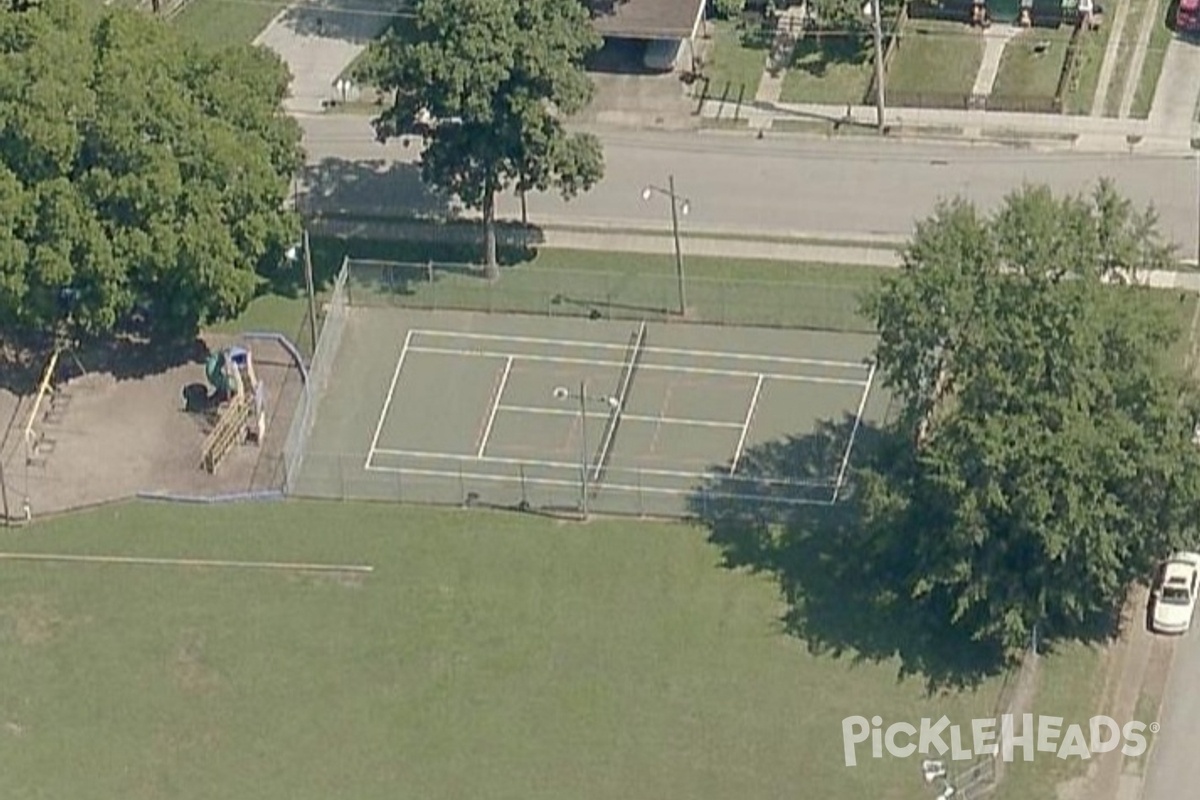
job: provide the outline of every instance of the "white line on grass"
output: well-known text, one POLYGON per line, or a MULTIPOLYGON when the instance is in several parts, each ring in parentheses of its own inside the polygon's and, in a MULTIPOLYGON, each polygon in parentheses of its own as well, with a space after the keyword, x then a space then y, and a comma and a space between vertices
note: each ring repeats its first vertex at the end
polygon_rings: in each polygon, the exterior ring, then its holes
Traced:
POLYGON ((411 341, 414 331, 410 329, 406 335, 402 349, 399 355, 389 387, 375 427, 369 450, 363 468, 369 468, 375 452, 382 429, 390 408, 404 361, 409 350, 411 341))
MULTIPOLYGON (((721 428, 742 428, 742 422, 720 421, 686 418, 663 417, 651 415, 642 415, 623 413, 621 418, 626 421, 645 422, 658 422, 683 426, 721 428)), ((499 409, 508 412, 523 413, 541 415, 564 416, 578 417, 580 411, 536 406, 518 406, 504 405, 499 409)), ((601 414, 595 413, 588 416, 600 416, 609 417, 608 413, 601 414)))
POLYGON ((760 374, 757 379, 744 421, 741 426, 741 432, 730 469, 730 475, 734 474, 741 459, 748 433, 760 396, 764 381, 764 376, 760 374))
POLYGON ((281 562, 260 562, 114 556, 55 554, 29 553, 0 553, 0 560, 15 561, 62 562, 75 563, 162 566, 253 569, 319 572, 369 573, 374 571, 374 566, 281 562))
MULTIPOLYGON (((860 380, 741 371, 653 364, 643 364, 638 368, 643 371, 654 371, 709 375, 724 377, 737 377, 756 378, 760 373, 771 379, 806 383, 845 385, 860 387, 867 386, 867 382, 860 380)), ((523 361, 581 365, 603 367, 625 367, 624 361, 612 361, 593 359, 516 354, 504 352, 481 350, 466 350, 415 346, 409 348, 410 352, 488 358, 513 358, 523 361)))
POLYGON ((510 355, 506 360, 505 365, 492 401, 490 410, 477 452, 477 457, 483 458, 494 423, 513 363, 513 359, 510 355))
POLYGON ((876 364, 872 362, 866 386, 860 400, 846 450, 843 456, 833 494, 832 503, 836 503, 843 485, 856 435, 860 427, 864 411, 876 370, 876 364))
MULTIPOLYGON (((641 352, 650 353, 736 360, 761 361, 862 370, 868 368, 867 362, 848 361, 730 352, 644 346, 641 352)), ((421 335, 450 338, 558 346, 593 349, 614 350, 624 352, 628 347, 628 343, 620 344, 582 340, 555 339, 523 336, 422 329, 415 332, 421 335)))

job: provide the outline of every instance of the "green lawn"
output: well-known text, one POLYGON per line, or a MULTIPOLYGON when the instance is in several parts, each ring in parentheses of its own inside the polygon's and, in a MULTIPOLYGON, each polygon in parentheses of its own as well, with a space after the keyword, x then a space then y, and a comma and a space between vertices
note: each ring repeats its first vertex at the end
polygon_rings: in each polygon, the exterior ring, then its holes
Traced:
POLYGON ((782 102, 826 104, 858 104, 863 102, 869 87, 874 67, 868 40, 861 37, 829 36, 817 37, 811 34, 797 43, 792 62, 784 77, 781 95, 782 102))
POLYGON ((697 81, 693 86, 693 92, 705 91, 707 97, 735 102, 740 98, 745 104, 754 101, 766 64, 768 47, 762 43, 762 38, 755 29, 742 27, 732 21, 717 21, 710 24, 712 40, 703 72, 708 79, 707 88, 704 81, 697 81))
POLYGON ((972 92, 983 54, 983 39, 977 32, 961 23, 930 20, 906 22, 902 37, 889 65, 887 89, 896 95, 943 94, 961 99, 972 92))
POLYGON ((1172 4, 1169 0, 1157 0, 1153 5, 1153 12, 1156 16, 1148 48, 1131 109, 1131 116, 1142 119, 1147 118, 1153 101, 1168 46, 1175 34, 1169 25, 1167 13, 1172 4))
POLYGON ((1098 30, 1085 32, 1080 40, 1075 76, 1068 86, 1063 100, 1064 112, 1069 114, 1090 115, 1099 76, 1111 32, 1111 24, 1102 24, 1098 30))
POLYGON ((251 3, 234 0, 191 0, 172 21, 175 26, 207 47, 218 48, 232 44, 249 43, 268 26, 271 20, 289 4, 284 0, 263 0, 251 3))
POLYGON ((1037 100, 1054 97, 1061 76, 1071 31, 1068 27, 1053 30, 1033 29, 1023 31, 1009 42, 1002 57, 992 95, 1010 98, 1020 98, 1025 97, 1037 100))
MULTIPOLYGON (((340 253, 348 251, 355 257, 415 263, 408 269, 357 269, 351 279, 352 300, 357 303, 518 312, 568 316, 585 315, 595 308, 617 317, 662 317, 679 306, 675 261, 671 255, 620 254, 619 258, 608 252, 543 249, 530 253, 510 253, 500 279, 492 284, 461 264, 478 259, 475 247, 431 248, 429 244, 325 240, 319 246, 331 255, 321 257, 328 264, 340 262, 340 253), (456 266, 435 271, 435 281, 429 283, 425 261, 456 262, 456 266)), ((874 267, 684 256, 688 310, 693 320, 725 324, 768 325, 850 331, 873 331, 873 326, 859 312, 861 294, 875 285, 885 271, 874 267)))
POLYGON ((897 665, 815 655, 779 630, 780 598, 770 579, 724 570, 702 531, 686 526, 621 521, 572 526, 526 516, 340 503, 291 503, 237 507, 119 506, 38 524, 33 530, 3 532, 5 550, 175 557, 371 564, 376 573, 356 580, 237 570, 6 563, 0 591, 0 694, 6 750, 0 790, 5 797, 136 798, 423 798, 709 798, 852 797, 923 798, 915 759, 871 759, 865 746, 854 769, 844 767, 840 721, 852 713, 907 720, 946 713, 958 721, 991 714, 997 686, 929 697, 920 678, 897 679, 897 665))
MULTIPOLYGON (((1098 709, 1098 699, 1104 690, 1101 652, 1093 646, 1076 644, 1063 647, 1059 652, 1043 657, 1039 669, 1036 698, 1032 710, 1036 720, 1039 715, 1063 717, 1061 730, 1065 731, 1071 724, 1078 724, 1087 736, 1089 718, 1098 713, 1107 713, 1110 709, 1098 709)), ((1057 800, 1064 796, 1059 783, 1084 775, 1089 762, 1074 758, 1062 760, 1048 753, 1035 753, 1033 763, 1022 762, 1022 751, 1016 750, 1013 763, 1005 765, 1004 778, 994 800, 1057 800)))

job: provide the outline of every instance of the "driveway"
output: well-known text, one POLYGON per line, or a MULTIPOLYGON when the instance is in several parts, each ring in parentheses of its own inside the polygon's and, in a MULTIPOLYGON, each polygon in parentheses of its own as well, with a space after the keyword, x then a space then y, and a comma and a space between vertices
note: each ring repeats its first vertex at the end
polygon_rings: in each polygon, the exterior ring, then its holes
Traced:
POLYGON ((1196 114, 1197 102, 1200 97, 1200 42, 1176 37, 1169 43, 1149 115, 1149 128, 1157 135, 1166 135, 1191 138, 1196 114))
POLYGON ((610 125, 678 130, 699 128, 699 117, 694 115, 695 103, 687 98, 687 88, 678 73, 657 73, 646 70, 642 64, 645 48, 644 42, 630 40, 609 40, 601 50, 588 60, 589 74, 597 89, 591 105, 579 118, 580 122, 610 125))
POLYGON ((338 98, 334 85, 341 74, 366 47, 369 42, 384 30, 391 16, 390 12, 369 0, 322 0, 320 2, 289 8, 280 13, 254 41, 279 53, 294 75, 291 86, 292 95, 284 104, 290 113, 320 113, 327 102, 338 98))

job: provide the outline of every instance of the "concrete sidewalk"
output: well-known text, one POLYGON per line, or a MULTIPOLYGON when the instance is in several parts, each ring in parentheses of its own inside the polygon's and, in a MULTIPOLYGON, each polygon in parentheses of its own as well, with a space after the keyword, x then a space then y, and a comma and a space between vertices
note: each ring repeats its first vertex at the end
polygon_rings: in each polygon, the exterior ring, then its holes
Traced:
MULTIPOLYGON (((366 47, 368 43, 382 32, 392 15, 370 0, 335 0, 327 5, 294 6, 283 10, 254 41, 278 53, 292 72, 291 95, 284 104, 288 113, 307 112, 322 112, 328 102, 341 99, 335 85, 340 75, 366 47)), ((355 92, 343 99, 356 99, 355 92)))
MULTIPOLYGON (((921 135, 954 139, 1044 139, 1069 149, 1102 152, 1190 152, 1191 122, 1164 124, 1154 120, 1122 119, 1072 115, 942 109, 887 108, 885 116, 886 125, 898 136, 921 135)), ((785 120, 843 124, 869 131, 875 127, 877 111, 873 106, 838 106, 810 104, 764 103, 743 104, 740 108, 733 103, 710 99, 703 104, 701 115, 708 119, 746 119, 752 129, 771 130, 774 123, 785 120)), ((1200 55, 1197 55, 1194 75, 1200 79, 1200 55)), ((1159 87, 1170 83, 1165 73, 1159 87)))
MULTIPOLYGON (((681 248, 685 258, 689 256, 897 268, 902 264, 899 241, 888 242, 882 238, 826 235, 823 240, 781 236, 766 240, 734 237, 723 231, 689 229, 683 233, 681 248)), ((526 243, 544 248, 670 255, 674 253, 674 243, 669 231, 657 235, 649 228, 641 230, 620 229, 602 224, 590 229, 576 219, 568 227, 539 220, 536 239, 510 230, 500 231, 500 239, 510 244, 526 243)), ((477 241, 479 231, 472 226, 435 226, 417 221, 358 220, 326 217, 313 220, 310 224, 311 232, 323 235, 391 241, 477 241)), ((1158 288, 1200 293, 1200 271, 1149 270, 1125 278, 1127 282, 1158 288)))

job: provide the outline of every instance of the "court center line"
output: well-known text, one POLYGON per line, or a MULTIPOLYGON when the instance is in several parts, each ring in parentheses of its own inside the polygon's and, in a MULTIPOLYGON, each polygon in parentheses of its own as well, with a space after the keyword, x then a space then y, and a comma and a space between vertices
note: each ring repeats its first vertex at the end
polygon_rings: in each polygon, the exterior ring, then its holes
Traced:
MULTIPOLYGON (((622 420, 641 422, 659 422, 684 426, 722 428, 741 428, 743 423, 737 422, 715 421, 687 418, 679 418, 651 415, 642 415, 623 413, 622 420)), ((579 417, 579 411, 532 406, 523 406, 503 405, 498 409, 507 412, 546 415, 579 417)), ((589 414, 589 416, 601 416, 608 417, 610 414, 589 414)))
POLYGON ((760 374, 757 378, 756 382, 745 418, 741 428, 741 433, 730 468, 730 475, 735 474, 743 453, 748 433, 760 396, 764 381, 764 376, 760 374))
POLYGON ((513 359, 510 355, 506 360, 505 365, 492 399, 489 414, 482 434, 477 453, 477 457, 483 457, 490 436, 500 404, 513 364, 513 359))
MULTIPOLYGON (((765 355, 724 351, 713 351, 645 346, 642 352, 736 360, 763 361, 803 365, 868 369, 867 361, 860 362, 785 356, 765 355)), ((419 329, 415 333, 433 337, 458 338, 489 341, 574 347, 581 348, 626 351, 628 344, 622 344, 581 340, 555 339, 510 335, 419 329)))
POLYGON ((363 468, 369 468, 374 455, 383 426, 389 412, 402 368, 411 344, 411 340, 414 332, 410 329, 407 333, 400 353, 398 357, 385 399, 378 418, 363 468))
MULTIPOLYGON (((580 465, 577 461, 563 462, 493 456, 478 457, 473 455, 421 451, 399 450, 380 448, 376 453, 382 456, 466 462, 535 468, 555 469, 578 474, 580 465)), ((610 466, 608 472, 628 473, 673 478, 708 479, 725 477, 721 472, 688 471, 653 468, 610 466)), ((755 477, 754 482, 768 485, 814 487, 832 487, 833 479, 803 482, 777 478, 755 477)), ((373 464, 367 470, 408 473, 409 467, 386 467, 373 464)), ((578 478, 573 478, 574 485, 578 486, 578 478)))
MULTIPOLYGON (((514 476, 441 470, 396 468, 372 466, 369 471, 400 473, 434 477, 528 484, 578 488, 580 479, 560 479, 514 476)), ((692 488, 674 488, 612 483, 605 482, 600 490, 612 490, 643 494, 656 494, 687 497, 694 494, 696 490, 692 488)), ((832 505, 829 500, 812 500, 772 497, 769 502, 790 505, 832 505)), ((761 501, 760 496, 735 493, 711 492, 707 495, 714 497, 755 499, 761 501)), ((787 484, 803 488, 803 484, 787 484)))
POLYGON ((860 400, 846 450, 843 456, 833 493, 832 502, 836 503, 841 492, 857 433, 860 427, 866 403, 867 402, 876 370, 876 365, 873 361, 868 377, 867 385, 860 400))
MULTIPOLYGON (((654 371, 709 375, 725 377, 737 377, 756 378, 760 374, 776 380, 821 384, 844 385, 860 387, 865 386, 866 382, 860 379, 848 379, 730 370, 642 363, 638 368, 643 371, 654 371)), ((614 361, 519 354, 505 352, 481 350, 468 350, 414 346, 409 351, 419 353, 488 358, 513 358, 521 361, 607 367, 624 367, 624 361, 614 361)))

